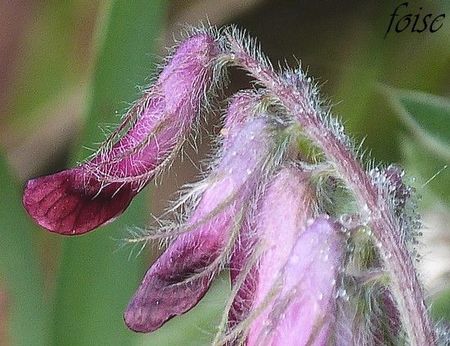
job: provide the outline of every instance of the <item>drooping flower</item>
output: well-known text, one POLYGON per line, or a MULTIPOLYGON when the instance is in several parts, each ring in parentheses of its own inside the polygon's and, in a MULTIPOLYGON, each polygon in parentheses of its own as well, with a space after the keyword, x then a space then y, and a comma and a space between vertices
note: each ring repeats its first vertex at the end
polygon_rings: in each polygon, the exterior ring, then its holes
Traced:
POLYGON ((300 69, 276 72, 270 62, 258 49, 257 45, 248 42, 247 38, 232 28, 228 33, 228 55, 233 64, 245 70, 258 81, 273 98, 273 102, 282 108, 302 128, 302 132, 323 155, 325 163, 332 168, 334 176, 339 178, 353 197, 357 215, 367 219, 367 225, 370 229, 372 238, 376 243, 382 268, 388 272, 390 277, 389 289, 395 301, 403 328, 409 342, 414 345, 437 345, 437 338, 435 328, 428 312, 422 287, 415 271, 411 252, 407 245, 414 239, 417 223, 414 216, 406 222, 398 219, 398 211, 391 199, 397 193, 389 194, 390 184, 385 180, 378 181, 365 169, 365 165, 361 163, 357 148, 344 131, 344 127, 339 120, 332 116, 328 107, 324 107, 317 85, 300 69), (294 73, 297 77, 286 78, 294 73))
POLYGON ((224 130, 224 140, 219 162, 206 179, 199 184, 196 190, 203 191, 191 215, 175 232, 182 233, 157 260, 147 272, 139 288, 129 304, 124 316, 126 324, 135 331, 148 332, 158 328, 171 317, 182 314, 198 303, 208 289, 212 278, 226 261, 244 215, 249 207, 249 203, 273 163, 275 159, 277 148, 271 133, 274 129, 269 119, 263 115, 251 117, 252 111, 251 105, 255 103, 255 94, 243 93, 235 97, 230 105, 224 130), (250 118, 245 121, 241 113, 245 114, 250 118))
POLYGON ((146 274, 124 315, 126 324, 133 330, 147 332, 157 329, 167 320, 192 308, 206 292, 212 279, 224 264, 230 264, 233 293, 215 341, 244 343, 248 345, 299 345, 396 343, 405 340, 415 345, 435 345, 438 340, 427 311, 421 286, 415 271, 409 245, 416 235, 418 220, 409 210, 412 189, 403 184, 401 171, 394 167, 367 171, 359 161, 354 147, 339 121, 332 117, 318 97, 318 89, 300 69, 277 72, 254 44, 233 28, 218 33, 224 40, 220 45, 209 33, 196 34, 182 43, 154 85, 129 113, 124 122, 91 161, 73 169, 29 181, 24 196, 24 206, 37 222, 50 230, 64 234, 82 234, 118 216, 128 205, 134 196, 171 159, 195 121, 203 96, 214 82, 214 69, 228 63, 241 67, 256 79, 259 91, 239 93, 231 102, 222 134, 224 138, 218 159, 210 173, 179 205, 189 204, 182 224, 161 233, 177 237, 146 274), (290 145, 289 155, 279 156, 287 141, 290 145), (309 156, 297 139, 316 154, 309 156), (347 227, 345 241, 340 227, 347 227), (321 184, 310 185, 317 177, 321 184), (287 163, 287 156, 296 164, 287 163))
POLYGON ((122 123, 103 145, 96 156, 80 166, 51 175, 33 179, 28 182, 24 192, 23 203, 27 211, 37 223, 51 231, 66 235, 75 235, 87 232, 115 218, 127 208, 132 199, 150 180, 159 171, 169 162, 181 145, 196 121, 202 101, 209 89, 213 86, 215 59, 219 53, 219 45, 215 38, 207 33, 199 33, 185 40, 177 49, 155 83, 130 110, 122 123))

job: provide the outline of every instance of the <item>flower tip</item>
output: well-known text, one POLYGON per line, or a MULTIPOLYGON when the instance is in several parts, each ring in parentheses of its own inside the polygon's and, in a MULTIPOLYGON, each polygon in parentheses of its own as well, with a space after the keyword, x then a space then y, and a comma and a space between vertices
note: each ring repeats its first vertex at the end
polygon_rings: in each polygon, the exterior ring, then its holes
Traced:
POLYGON ((188 311, 196 305, 206 293, 209 287, 209 283, 202 279, 187 285, 171 285, 151 275, 146 278, 130 302, 124 313, 123 317, 127 327, 136 332, 149 333, 158 329, 169 320, 176 316, 181 315, 188 311))
POLYGON ((87 176, 82 168, 78 167, 47 176, 39 177, 28 181, 25 187, 23 197, 23 204, 28 214, 33 218, 36 223, 50 231, 65 235, 79 235, 90 231, 110 221, 122 213, 128 206, 134 194, 128 186, 119 187, 112 184, 102 189, 101 183, 93 178, 87 176))
POLYGON ((214 56, 220 53, 220 49, 216 42, 215 43, 216 39, 210 34, 206 32, 201 32, 203 33, 198 33, 193 35, 182 43, 177 52, 179 54, 187 54, 191 55, 193 51, 194 52, 199 52, 203 53, 207 56, 209 55, 214 56))
POLYGON ((126 310, 123 315, 124 322, 129 329, 135 332, 143 333, 147 333, 152 332, 158 329, 165 321, 160 318, 156 318, 148 313, 147 309, 141 308, 143 307, 128 306, 126 310))

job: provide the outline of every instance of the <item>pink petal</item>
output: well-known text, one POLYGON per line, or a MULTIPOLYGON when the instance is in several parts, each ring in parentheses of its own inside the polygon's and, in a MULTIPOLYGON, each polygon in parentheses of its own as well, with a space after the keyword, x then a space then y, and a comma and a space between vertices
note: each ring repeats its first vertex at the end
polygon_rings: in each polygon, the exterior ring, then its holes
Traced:
MULTIPOLYGON (((248 337, 248 345, 259 345, 264 341, 271 345, 326 345, 331 339, 336 313, 336 285, 339 275, 339 268, 342 263, 345 246, 338 227, 327 218, 319 216, 298 238, 282 271, 283 280, 281 290, 265 311, 252 325, 248 337)), ((259 279, 274 283, 273 279, 278 274, 268 267, 259 279)))
POLYGON ((258 213, 255 217, 255 225, 249 226, 242 229, 240 239, 237 243, 231 259, 231 279, 233 285, 239 273, 247 264, 255 250, 255 246, 263 246, 265 251, 259 261, 259 265, 252 268, 234 300, 229 316, 230 328, 246 318, 253 307, 261 303, 265 296, 270 291, 273 281, 273 277, 282 269, 288 258, 291 250, 299 233, 306 225, 307 220, 312 216, 313 202, 313 196, 309 181, 309 175, 293 167, 289 167, 281 170, 273 180, 263 196, 258 213))

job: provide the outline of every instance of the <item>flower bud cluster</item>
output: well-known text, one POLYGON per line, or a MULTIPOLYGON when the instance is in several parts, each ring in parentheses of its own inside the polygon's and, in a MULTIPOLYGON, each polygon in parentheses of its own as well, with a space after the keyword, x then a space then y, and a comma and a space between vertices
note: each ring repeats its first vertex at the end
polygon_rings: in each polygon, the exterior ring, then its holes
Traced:
POLYGON ((304 345, 395 344, 407 341, 415 345, 433 345, 438 341, 425 308, 422 290, 413 267, 409 247, 403 240, 408 228, 417 221, 406 212, 413 190, 404 184, 401 170, 395 166, 366 172, 361 166, 341 124, 324 110, 313 82, 300 70, 275 72, 269 62, 233 28, 213 33, 207 30, 197 31, 179 45, 155 82, 127 114, 122 123, 93 158, 77 167, 28 181, 23 198, 24 206, 37 223, 51 231, 66 235, 83 234, 111 221, 123 212, 137 193, 174 157, 197 122, 203 105, 208 102, 206 96, 223 76, 219 73, 225 65, 237 65, 246 70, 258 81, 260 87, 238 92, 229 100, 215 160, 208 171, 177 204, 185 211, 177 224, 156 230, 150 229, 141 237, 130 241, 138 242, 167 237, 173 240, 148 270, 123 315, 129 329, 139 332, 153 332, 171 318, 182 314, 194 307, 206 293, 213 279, 224 269, 229 269, 231 294, 213 343, 242 345, 304 345))

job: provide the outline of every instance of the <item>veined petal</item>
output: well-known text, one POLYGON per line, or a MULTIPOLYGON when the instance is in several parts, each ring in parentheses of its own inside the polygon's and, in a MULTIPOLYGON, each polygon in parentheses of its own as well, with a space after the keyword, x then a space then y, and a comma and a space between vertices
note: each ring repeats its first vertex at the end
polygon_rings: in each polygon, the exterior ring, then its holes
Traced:
POLYGON ((68 235, 83 233, 95 228, 104 223, 112 220, 123 212, 131 201, 135 194, 129 185, 111 184, 104 186, 97 180, 85 174, 82 168, 75 168, 28 181, 23 198, 24 205, 28 212, 38 224, 49 230, 68 235))
POLYGON ((87 232, 115 218, 125 210, 135 195, 145 186, 158 170, 166 164, 177 151, 196 119, 204 95, 213 83, 213 62, 219 51, 218 44, 210 34, 203 33, 191 37, 180 45, 154 85, 150 88, 128 113, 124 121, 105 143, 95 157, 81 166, 51 175, 30 180, 26 186, 23 197, 23 203, 30 216, 40 225, 51 231, 66 235, 75 235, 87 232))

